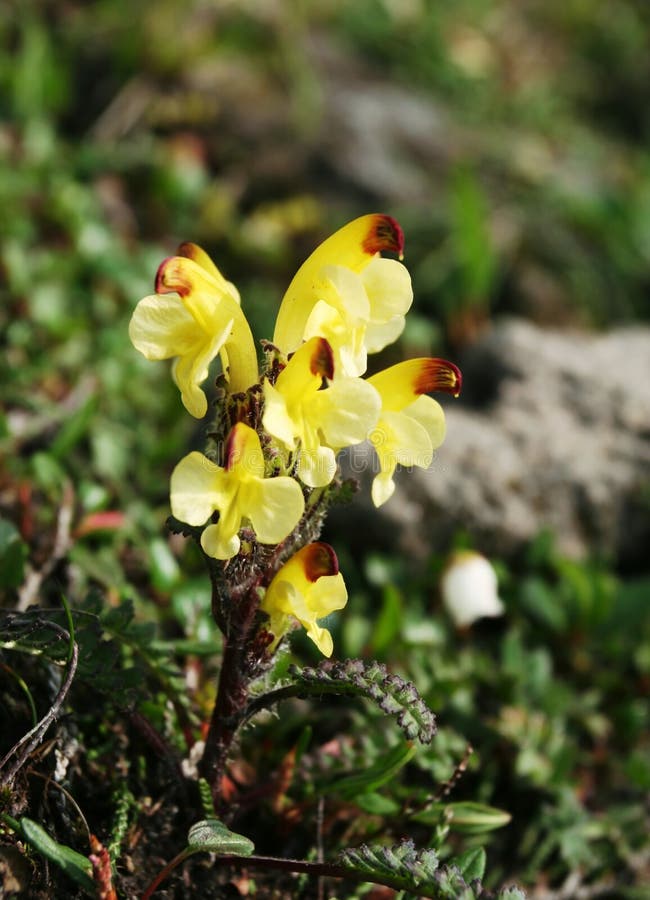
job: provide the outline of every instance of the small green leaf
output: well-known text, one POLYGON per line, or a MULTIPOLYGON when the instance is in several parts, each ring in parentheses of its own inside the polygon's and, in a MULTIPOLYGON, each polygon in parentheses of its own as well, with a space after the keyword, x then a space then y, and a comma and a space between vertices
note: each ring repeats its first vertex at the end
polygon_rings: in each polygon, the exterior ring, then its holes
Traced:
POLYGON ((250 856, 254 851, 254 843, 245 836, 230 831, 224 823, 217 819, 210 818, 198 822, 190 828, 188 835, 188 849, 194 852, 202 851, 211 852, 223 855, 232 854, 243 856, 250 856))
POLYGON ((24 578, 24 566, 28 552, 27 546, 21 539, 19 532, 11 522, 0 518, 0 587, 9 588, 16 588, 21 584, 24 578))
POLYGON ((485 851, 482 847, 470 849, 458 856, 454 858, 453 863, 459 870, 465 881, 470 882, 476 879, 482 879, 484 875, 486 864, 486 856, 485 851))
POLYGON ((413 756, 416 750, 415 745, 407 742, 397 744, 376 760, 374 764, 360 772, 351 774, 340 778, 326 788, 326 792, 335 792, 346 798, 355 799, 361 794, 372 792, 393 778, 396 774, 413 756))
POLYGON ((59 867, 72 879, 81 886, 92 896, 96 895, 95 885, 90 875, 91 865, 88 859, 68 846, 59 844, 36 822, 28 818, 21 818, 20 823, 21 831, 24 838, 33 848, 59 867))
POLYGON ((152 581, 156 589, 162 591, 170 591, 178 581, 180 576, 180 570, 177 562, 168 544, 160 538, 155 538, 150 545, 150 568, 152 581))
POLYGON ((403 620, 402 608, 403 604, 400 592, 392 584, 386 584, 383 589, 383 604, 372 633, 371 644, 371 651, 373 655, 382 656, 394 643, 400 631, 403 620))
POLYGON ((391 799, 375 792, 369 792, 356 797, 356 803, 363 811, 372 815, 385 816, 389 816, 396 815, 400 809, 400 805, 391 799))
POLYGON ((444 804, 434 804, 428 809, 413 816, 414 820, 424 824, 435 825, 444 820, 455 831, 466 834, 481 834, 507 825, 511 820, 511 816, 508 812, 476 802, 468 801, 463 802, 444 804))

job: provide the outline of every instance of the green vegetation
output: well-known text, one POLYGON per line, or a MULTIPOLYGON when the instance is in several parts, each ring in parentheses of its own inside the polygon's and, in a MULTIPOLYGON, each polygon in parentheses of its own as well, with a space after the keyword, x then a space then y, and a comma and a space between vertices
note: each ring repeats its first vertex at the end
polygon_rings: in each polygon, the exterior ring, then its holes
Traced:
MULTIPOLYGON (((192 857, 161 885, 170 897, 317 897, 315 878, 245 865, 248 853, 319 862, 319 854, 407 893, 406 871, 416 870, 432 896, 462 897, 460 882, 478 878, 499 897, 547 887, 552 897, 599 896, 632 900, 648 896, 650 573, 617 573, 614 560, 569 561, 557 555, 551 536, 541 535, 524 558, 499 564, 505 617, 456 632, 441 607, 437 589, 447 547, 420 568, 396 555, 349 557, 331 533, 350 592, 348 607, 332 624, 336 658, 375 659, 411 683, 438 721, 430 744, 415 741, 421 707, 410 708, 411 733, 364 688, 345 700, 309 688, 318 653, 300 633, 278 661, 266 687, 280 690, 292 664, 305 680, 304 702, 290 698, 246 727, 228 776, 232 814, 225 827, 186 775, 213 703, 221 643, 210 613, 210 587, 195 545, 167 531, 170 469, 200 440, 164 367, 145 363, 127 340, 128 323, 136 302, 152 290, 156 267, 183 240, 201 242, 240 291, 256 334, 269 334, 282 293, 299 263, 320 238, 354 216, 382 207, 403 224, 417 301, 404 342, 424 355, 469 341, 487 317, 513 311, 541 321, 601 326, 648 319, 650 189, 649 8, 643 0, 409 2, 285 3, 68 2, 9 2, 0 30, 0 759, 25 737, 54 705, 67 675, 73 679, 57 720, 0 765, 0 776, 22 763, 0 789, 0 859, 26 897, 90 896, 112 865, 118 897, 139 897, 174 857, 192 857), (443 124, 412 152, 397 140, 396 158, 417 173, 415 198, 402 197, 388 176, 372 190, 346 156, 361 153, 354 134, 321 132, 321 119, 329 124, 325 73, 338 72, 351 93, 377 87, 387 96, 431 101, 443 124), (90 869, 90 832, 106 847, 111 860, 90 869)), ((358 880, 326 881, 324 897, 368 897, 358 880)))

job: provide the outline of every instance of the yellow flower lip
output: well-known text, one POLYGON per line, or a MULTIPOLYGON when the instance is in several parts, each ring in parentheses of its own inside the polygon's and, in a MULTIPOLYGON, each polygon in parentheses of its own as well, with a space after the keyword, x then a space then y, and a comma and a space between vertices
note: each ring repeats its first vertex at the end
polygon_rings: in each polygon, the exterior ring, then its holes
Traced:
POLYGON ((337 557, 334 550, 329 544, 322 542, 314 542, 306 547, 303 552, 302 561, 305 576, 310 582, 314 582, 323 576, 337 575, 339 572, 339 566, 337 557))
POLYGON ((422 365, 413 385, 414 391, 417 395, 433 392, 442 392, 451 394, 455 397, 459 397, 462 387, 462 373, 456 365, 446 360, 438 358, 422 359, 422 365))

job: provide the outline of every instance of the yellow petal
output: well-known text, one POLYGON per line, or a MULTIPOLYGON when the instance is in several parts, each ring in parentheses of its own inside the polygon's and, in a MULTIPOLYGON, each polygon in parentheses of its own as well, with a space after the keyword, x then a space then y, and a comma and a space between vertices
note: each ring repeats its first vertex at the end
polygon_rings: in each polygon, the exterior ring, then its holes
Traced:
POLYGON ((425 428, 413 418, 403 413, 393 412, 383 412, 375 429, 370 436, 371 441, 380 455, 390 456, 392 463, 408 466, 416 465, 423 468, 428 468, 432 462, 433 450, 430 438, 425 428))
POLYGON ((133 313, 129 327, 129 337, 137 350, 150 360, 161 360, 180 355, 188 351, 196 342, 196 327, 194 319, 178 298, 153 295, 144 298, 138 303, 133 313))
POLYGON ((409 272, 403 264, 394 260, 375 257, 360 275, 369 300, 371 312, 370 317, 373 322, 385 322, 395 316, 404 316, 411 307, 413 299, 413 291, 409 272))
POLYGON ((194 451, 182 459, 175 468, 171 477, 171 504, 172 514, 181 521, 193 526, 203 525, 215 510, 222 508, 230 502, 231 489, 222 469, 202 454, 194 451))
POLYGON ((230 559, 238 553, 240 548, 240 540, 237 534, 224 535, 219 523, 208 526, 203 532, 201 536, 201 545, 205 553, 214 558, 222 560, 230 559))
POLYGON ((321 653, 327 658, 331 657, 333 650, 333 640, 329 631, 319 626, 313 621, 308 623, 302 623, 306 628, 307 633, 309 637, 316 645, 321 653))
POLYGON ((333 306, 320 299, 314 306, 305 325, 304 336, 306 340, 316 336, 323 336, 331 346, 334 356, 334 369, 338 376, 345 375, 353 377, 363 375, 367 367, 367 355, 364 343, 364 326, 353 327, 343 313, 333 306))
POLYGON ((385 249, 402 254, 403 248, 403 235, 398 224, 389 216, 374 214, 361 217, 349 223, 321 244, 302 265, 294 277, 283 299, 278 315, 273 342, 285 352, 289 352, 299 346, 303 338, 305 325, 312 309, 319 298, 314 289, 325 266, 332 265, 342 266, 355 272, 361 272, 376 254, 385 249))
POLYGON ((364 342, 367 353, 375 353, 379 352, 396 341, 403 332, 405 325, 405 320, 404 316, 395 316, 385 322, 377 323, 373 322, 369 322, 365 330, 364 342))
POLYGON ((181 393, 182 402, 190 414, 198 418, 203 418, 207 411, 207 399, 205 394, 199 386, 208 376, 210 363, 222 349, 231 329, 231 323, 226 323, 224 330, 211 337, 204 336, 202 340, 197 340, 194 346, 176 360, 172 370, 172 376, 181 393))
POLYGON ((378 508, 388 501, 395 491, 395 484, 392 477, 393 472, 386 471, 378 474, 373 480, 371 491, 371 497, 376 508, 378 508))
POLYGON ((378 393, 369 383, 358 378, 344 378, 334 382, 325 390, 319 391, 312 401, 311 408, 314 422, 318 423, 327 444, 334 448, 339 449, 363 442, 377 422, 381 407, 381 401, 378 393))
POLYGON ((224 453, 225 461, 224 467, 226 471, 233 473, 237 479, 245 480, 254 479, 262 479, 264 475, 264 460, 258 433, 242 422, 238 422, 231 430, 228 436, 224 453))
POLYGON ((423 395, 402 411, 406 415, 418 422, 427 431, 433 450, 437 449, 443 443, 446 431, 446 426, 444 412, 440 404, 433 398, 423 395))
POLYGON ((321 337, 313 337, 300 347, 293 355, 286 366, 277 379, 276 388, 284 397, 288 405, 304 402, 306 395, 314 393, 320 388, 324 377, 331 379, 334 374, 334 362, 331 348, 327 340, 321 337))
POLYGON ((426 468, 431 464, 433 453, 431 440, 424 426, 414 419, 401 412, 382 412, 377 426, 371 434, 370 439, 377 453, 380 468, 380 472, 373 481, 372 490, 372 498, 376 507, 380 506, 388 500, 394 491, 393 474, 398 464, 411 466, 415 465, 426 468))
POLYGON ((263 384, 264 396, 264 410, 262 423, 265 430, 284 444, 289 451, 294 449, 296 438, 296 429, 295 424, 288 412, 285 398, 266 379, 263 384))
POLYGON ((317 287, 318 299, 322 300, 340 311, 351 326, 366 323, 371 317, 371 305, 361 277, 355 272, 350 269, 340 265, 328 265, 322 269, 322 284, 317 287))
POLYGON ((270 544, 277 544, 284 540, 294 529, 302 516, 304 509, 304 499, 299 484, 292 478, 281 476, 274 478, 261 479, 243 483, 239 489, 238 498, 242 512, 250 521, 260 542, 270 544))
POLYGON ((341 572, 333 575, 320 577, 312 586, 308 594, 308 606, 319 619, 345 607, 348 597, 347 591, 341 572))
POLYGON ((312 447, 301 447, 297 469, 298 476, 303 483, 309 487, 323 487, 330 484, 336 472, 337 466, 334 450, 324 446, 316 445, 312 447))

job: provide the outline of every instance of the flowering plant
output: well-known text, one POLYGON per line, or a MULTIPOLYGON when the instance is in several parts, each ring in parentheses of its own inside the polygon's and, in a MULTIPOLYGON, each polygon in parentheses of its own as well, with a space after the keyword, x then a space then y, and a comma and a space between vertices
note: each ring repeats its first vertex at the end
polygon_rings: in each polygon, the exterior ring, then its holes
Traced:
POLYGON ((292 628, 300 623, 325 657, 333 653, 332 637, 318 621, 344 606, 348 597, 333 548, 317 541, 328 505, 341 490, 337 452, 370 438, 380 465, 372 487, 372 501, 379 507, 394 491, 393 474, 398 464, 428 466, 444 437, 444 414, 430 391, 460 392, 461 376, 454 364, 440 359, 410 359, 363 380, 369 356, 398 338, 413 297, 409 274, 401 261, 380 256, 384 250, 403 258, 403 234, 395 220, 385 215, 366 215, 351 222, 325 241, 298 270, 281 302, 272 343, 264 343, 265 363, 259 372, 255 344, 236 289, 198 246, 187 243, 158 267, 154 294, 139 301, 130 323, 130 338, 147 359, 174 358, 172 374, 187 412, 200 419, 207 414, 209 404, 203 387, 213 358, 220 356, 222 367, 213 423, 205 453, 194 451, 179 462, 171 477, 172 526, 197 538, 208 563, 214 588, 213 614, 226 639, 219 690, 201 767, 217 798, 236 719, 244 708, 250 682, 268 668, 278 645, 292 628))
POLYGON ((442 408, 428 393, 439 391, 459 395, 462 377, 454 364, 441 359, 411 359, 364 379, 369 357, 399 338, 413 298, 409 274, 403 263, 403 235, 398 223, 389 216, 376 214, 355 219, 326 240, 299 268, 280 305, 272 343, 263 342, 264 363, 259 369, 254 341, 237 292, 200 247, 187 243, 158 267, 154 294, 139 301, 130 322, 130 338, 148 360, 173 359, 172 375, 188 413, 202 419, 210 408, 204 387, 211 362, 219 355, 222 367, 213 404, 213 418, 204 452, 192 451, 177 464, 171 477, 171 528, 197 539, 208 565, 213 587, 213 615, 225 638, 217 698, 199 769, 220 803, 226 760, 238 726, 247 718, 250 683, 269 669, 278 648, 292 628, 301 626, 326 658, 334 652, 331 634, 320 621, 346 605, 347 593, 334 549, 318 540, 327 508, 345 489, 337 462, 339 451, 370 439, 380 464, 371 489, 375 506, 385 503, 395 490, 393 476, 397 465, 428 467, 446 432, 442 408), (387 251, 400 259, 381 256, 387 251))

